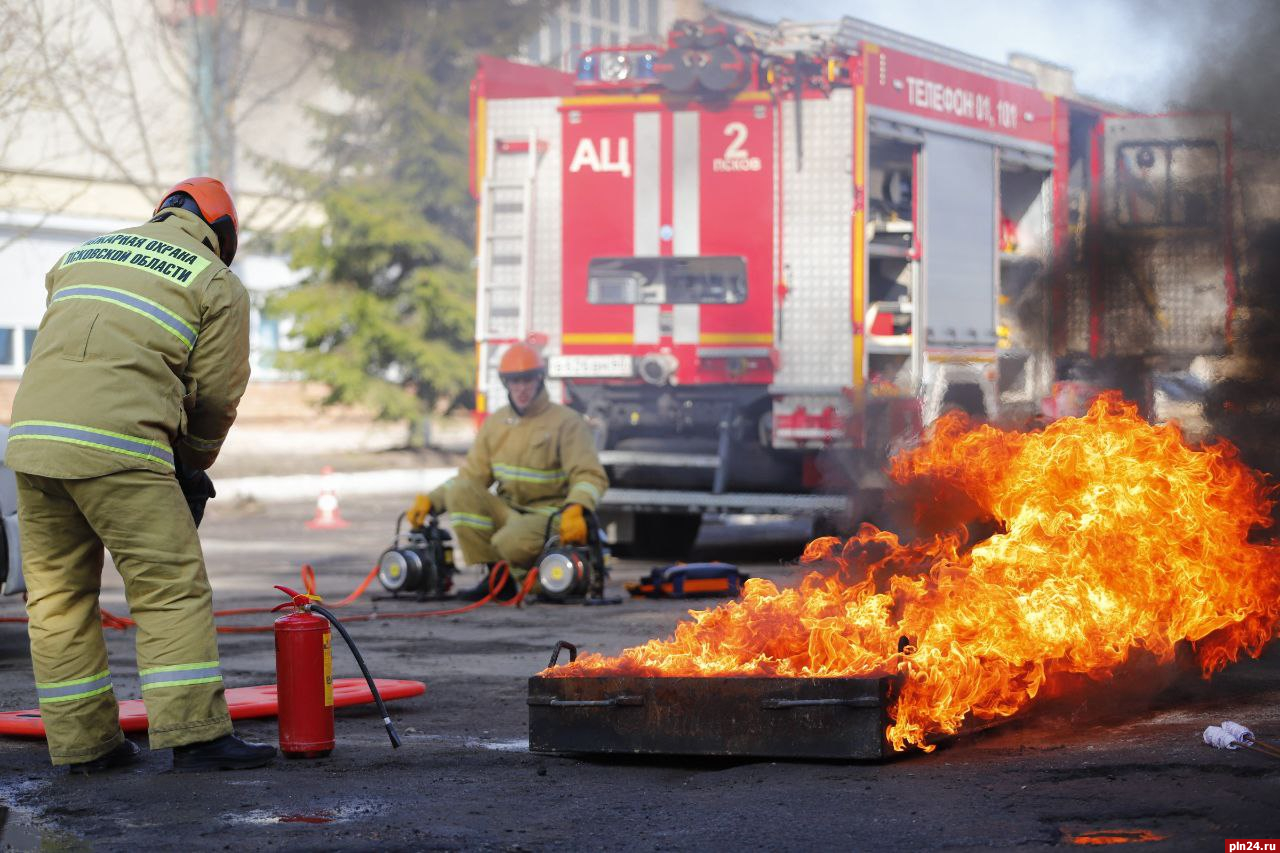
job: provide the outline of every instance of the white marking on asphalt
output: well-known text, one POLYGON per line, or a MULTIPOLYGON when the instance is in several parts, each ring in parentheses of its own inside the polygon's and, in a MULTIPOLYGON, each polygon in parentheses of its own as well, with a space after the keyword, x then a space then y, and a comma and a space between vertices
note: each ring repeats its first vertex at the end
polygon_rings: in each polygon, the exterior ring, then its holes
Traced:
POLYGON ((529 747, 529 741, 525 739, 501 741, 485 741, 473 738, 466 738, 465 745, 470 748, 476 748, 507 752, 528 751, 529 747))

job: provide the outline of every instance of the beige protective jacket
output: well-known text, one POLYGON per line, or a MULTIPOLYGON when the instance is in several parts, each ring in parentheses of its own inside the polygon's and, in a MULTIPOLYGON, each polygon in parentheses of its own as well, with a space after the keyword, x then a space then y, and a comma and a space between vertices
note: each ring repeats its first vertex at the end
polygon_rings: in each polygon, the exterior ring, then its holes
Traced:
POLYGON ((147 224, 95 238, 63 256, 46 275, 47 307, 15 400, 5 462, 15 471, 63 479, 82 479, 137 468, 172 472, 175 448, 190 467, 204 469, 212 465, 233 422, 249 376, 249 298, 240 280, 218 259, 216 235, 201 219, 185 210, 169 209, 147 224))
MULTIPOLYGON (((480 428, 476 441, 459 470, 457 477, 473 480, 486 488, 496 481, 498 496, 515 508, 526 511, 551 511, 573 502, 593 511, 608 486, 607 477, 599 459, 591 432, 583 416, 572 409, 550 402, 544 388, 521 416, 508 405, 488 417, 480 428)), ((448 510, 446 484, 429 494, 432 506, 440 510, 448 510)))

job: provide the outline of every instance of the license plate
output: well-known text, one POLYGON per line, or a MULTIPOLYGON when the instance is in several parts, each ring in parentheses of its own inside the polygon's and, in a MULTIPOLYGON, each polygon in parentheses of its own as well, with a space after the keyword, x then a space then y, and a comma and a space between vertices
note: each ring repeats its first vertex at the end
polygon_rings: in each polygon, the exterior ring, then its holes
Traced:
POLYGON ((548 363, 548 375, 552 378, 629 378, 635 375, 633 359, 628 355, 619 354, 615 355, 559 355, 550 357, 548 363))

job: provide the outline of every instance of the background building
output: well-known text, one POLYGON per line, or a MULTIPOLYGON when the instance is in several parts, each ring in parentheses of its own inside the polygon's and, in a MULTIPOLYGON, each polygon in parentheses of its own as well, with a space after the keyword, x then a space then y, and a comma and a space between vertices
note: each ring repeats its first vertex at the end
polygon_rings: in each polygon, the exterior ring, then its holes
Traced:
POLYGON ((579 53, 584 49, 595 46, 641 43, 662 43, 671 24, 678 18, 693 15, 698 4, 676 0, 568 0, 548 19, 541 30, 529 39, 522 50, 521 58, 532 63, 571 70, 579 53))
MULTIPOLYGON (((43 275, 60 255, 93 236, 139 223, 168 186, 192 173, 224 175, 234 191, 243 233, 235 269, 253 295, 253 381, 287 381, 274 367, 274 353, 289 345, 288 329, 261 314, 267 293, 299 279, 268 238, 319 217, 316 209, 273 176, 276 167, 307 167, 318 161, 307 107, 341 108, 343 95, 326 79, 319 45, 341 44, 345 23, 335 0, 0 0, 0 239, 0 420, 5 420, 44 309, 43 275)), ((674 19, 703 15, 703 4, 686 0, 568 0, 525 45, 522 58, 532 63, 571 68, 578 50, 603 44, 661 41, 674 19)))
POLYGON ((305 199, 291 197, 272 173, 276 165, 306 166, 316 159, 306 107, 340 105, 340 95, 325 81, 319 46, 341 38, 342 29, 331 2, 180 0, 44 0, 32 3, 5 3, 0 74, 0 187, 0 419, 4 419, 45 308, 44 274, 60 255, 92 236, 142 222, 165 189, 189 174, 209 173, 223 176, 233 188, 241 220, 241 248, 234 267, 254 296, 253 357, 255 379, 273 378, 272 357, 285 335, 259 312, 266 292, 296 280, 284 257, 271 249, 268 237, 317 216, 305 199))

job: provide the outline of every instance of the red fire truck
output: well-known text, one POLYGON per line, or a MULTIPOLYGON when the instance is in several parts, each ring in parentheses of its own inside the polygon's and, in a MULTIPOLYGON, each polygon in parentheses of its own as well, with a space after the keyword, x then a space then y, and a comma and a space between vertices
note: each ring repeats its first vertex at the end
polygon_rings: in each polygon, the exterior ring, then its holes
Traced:
POLYGON ((834 25, 749 33, 712 21, 677 24, 666 44, 588 50, 574 75, 483 57, 472 87, 472 182, 479 203, 477 308, 478 412, 503 399, 495 365, 511 341, 531 339, 546 347, 553 396, 585 413, 596 428, 613 484, 606 505, 621 539, 646 539, 660 520, 663 540, 677 549, 691 542, 703 511, 862 516, 878 485, 885 451, 951 406, 988 418, 1064 413, 1082 386, 1123 384, 1135 365, 1173 369, 1225 345, 1231 309, 1229 239, 1214 212, 1224 208, 1230 134, 1223 117, 1138 118, 1041 91, 1027 73, 846 17, 834 25), (1122 234, 1128 272, 1113 274, 1104 233, 1122 234))

